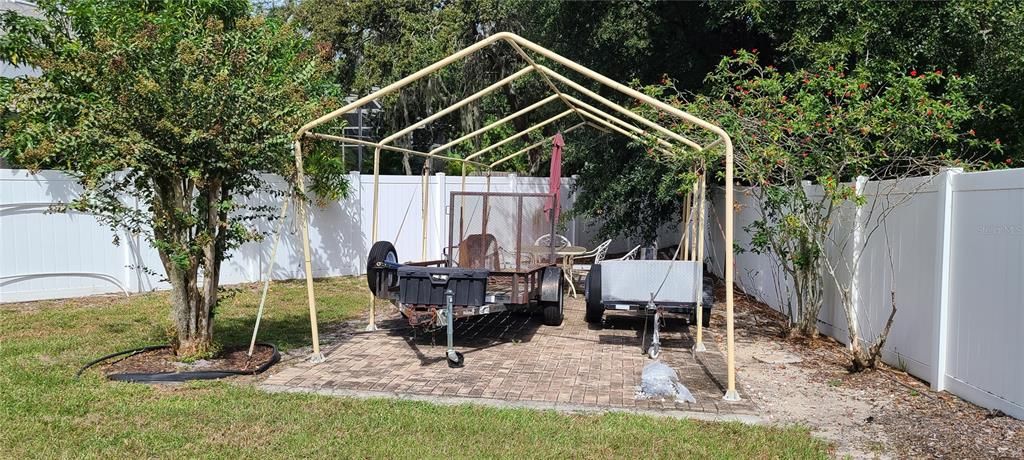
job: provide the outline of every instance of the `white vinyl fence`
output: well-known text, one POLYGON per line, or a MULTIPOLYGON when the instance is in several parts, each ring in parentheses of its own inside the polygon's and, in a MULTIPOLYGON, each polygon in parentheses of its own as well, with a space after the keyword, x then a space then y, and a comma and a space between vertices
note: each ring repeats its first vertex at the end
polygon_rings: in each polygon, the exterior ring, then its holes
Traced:
MULTIPOLYGON (((893 328, 884 349, 884 361, 929 382, 936 390, 946 390, 985 407, 995 408, 1018 418, 1024 418, 1024 169, 974 173, 944 172, 935 177, 860 185, 868 203, 859 209, 845 208, 832 229, 868 242, 851 247, 863 257, 857 272, 842 281, 851 282, 860 331, 866 341, 876 338, 890 313, 891 296, 894 292, 897 309, 893 328), (890 200, 880 207, 891 209, 883 227, 873 224, 864 214, 879 200, 890 200), (878 231, 866 238, 872 227, 878 231)), ((743 229, 758 218, 757 204, 747 189, 737 188, 736 245, 746 250, 736 255, 736 282, 744 291, 780 311, 788 312, 790 282, 777 268, 769 256, 750 252, 750 234, 743 229)), ((819 319, 820 331, 848 344, 846 317, 831 279, 826 279, 826 297, 819 319)), ((714 194, 709 253, 711 267, 721 276, 723 268, 723 237, 718 225, 725 211, 723 192, 714 194)))
MULTIPOLYGON (((892 183, 868 183, 860 185, 869 202, 886 198, 901 203, 860 250, 863 261, 852 279, 860 330, 869 341, 880 330, 889 312, 891 292, 895 292, 898 313, 884 352, 885 361, 978 404, 1024 419, 1024 169, 976 173, 944 172, 940 176, 903 181, 891 193, 892 183)), ((115 234, 89 214, 49 212, 53 203, 70 202, 80 190, 73 179, 49 170, 33 175, 21 170, 0 169, 0 303, 121 292, 143 292, 166 287, 157 252, 137 235, 115 234)), ((310 229, 315 277, 363 274, 371 237, 372 177, 353 173, 350 198, 311 210, 310 229)), ((401 260, 422 259, 422 188, 419 176, 382 176, 379 239, 394 241, 401 260)), ((223 284, 261 281, 269 264, 273 264, 273 279, 290 279, 303 277, 301 241, 293 215, 286 220, 286 228, 275 260, 270 261, 270 238, 240 246, 223 265, 223 284)), ((788 283, 768 257, 747 251, 736 254, 736 281, 743 290, 780 311, 787 311, 788 283)), ((461 190, 461 177, 430 176, 427 259, 438 258, 447 239, 448 192, 461 190)), ((718 190, 709 209, 708 265, 721 276, 723 262, 721 222, 725 211, 722 193, 718 190)), ((828 288, 819 322, 822 332, 847 342, 846 320, 834 288, 828 288)), ((738 247, 749 250, 750 236, 742 229, 757 218, 756 203, 742 187, 737 190, 736 237, 738 247)), ((546 192, 548 179, 505 175, 491 177, 491 191, 546 192)), ((857 232, 862 241, 871 225, 858 209, 844 209, 835 231, 857 232)), ((579 246, 596 246, 591 224, 569 220, 561 231, 579 246)), ((467 191, 486 190, 486 177, 469 177, 467 191)), ((563 179, 564 207, 572 206, 572 178, 563 179)), ((662 247, 678 241, 678 232, 668 231, 661 235, 662 247)), ((616 240, 610 252, 626 252, 632 244, 616 240)))
MULTIPOLYGON (((74 212, 52 212, 52 204, 73 201, 80 189, 75 180, 58 172, 48 171, 32 174, 22 170, 0 169, 0 303, 123 292, 134 293, 170 287, 161 281, 164 271, 156 251, 139 235, 112 232, 92 215, 74 212)), ((437 174, 429 178, 427 255, 423 255, 422 180, 420 176, 381 176, 379 239, 393 241, 401 260, 439 259, 447 239, 449 192, 461 190, 461 178, 437 174)), ((314 277, 357 275, 365 272, 366 256, 371 245, 372 176, 352 173, 350 197, 311 210, 310 229, 314 277)), ((272 238, 240 246, 223 265, 221 282, 225 284, 261 281, 272 262, 274 279, 303 278, 302 247, 294 212, 290 213, 275 260, 270 260, 272 238)), ((549 179, 495 174, 490 180, 491 191, 547 193, 549 179)), ((595 246, 593 226, 568 220, 560 231, 576 244, 591 247, 595 246)), ((563 209, 571 208, 573 179, 562 178, 563 209)), ((486 177, 467 177, 466 191, 486 191, 486 177)), ((626 251, 625 241, 614 244, 612 251, 626 251)), ((272 223, 262 222, 260 230, 272 231, 272 223)))

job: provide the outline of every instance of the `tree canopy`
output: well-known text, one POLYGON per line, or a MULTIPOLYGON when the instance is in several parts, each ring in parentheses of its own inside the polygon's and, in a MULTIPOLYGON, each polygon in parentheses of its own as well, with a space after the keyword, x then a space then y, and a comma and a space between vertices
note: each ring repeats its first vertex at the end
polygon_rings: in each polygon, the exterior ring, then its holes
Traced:
MULTIPOLYGON (((80 0, 41 2, 45 21, 5 13, 0 21, 7 34, 0 38, 0 57, 11 62, 23 62, 42 70, 41 75, 7 82, 10 88, 2 112, 3 131, 0 137, 0 153, 18 165, 62 170, 79 179, 85 190, 69 207, 90 211, 115 228, 144 234, 158 251, 171 286, 176 348, 186 355, 210 351, 220 265, 231 248, 259 236, 247 223, 261 216, 267 206, 246 200, 259 192, 272 192, 264 173, 293 177, 295 164, 290 147, 291 132, 341 94, 329 73, 330 48, 317 48, 290 23, 252 15, 245 1, 80 0)), ((316 190, 330 198, 346 194, 345 171, 331 156, 315 152, 305 161, 316 190)))

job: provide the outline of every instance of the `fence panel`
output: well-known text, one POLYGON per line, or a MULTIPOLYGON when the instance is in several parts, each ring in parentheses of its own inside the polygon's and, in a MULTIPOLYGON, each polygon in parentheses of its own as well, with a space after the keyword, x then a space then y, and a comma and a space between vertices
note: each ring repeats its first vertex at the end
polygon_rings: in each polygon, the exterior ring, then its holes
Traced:
POLYGON ((77 212, 51 212, 51 204, 61 202, 66 203, 76 198, 81 190, 73 178, 50 172, 33 175, 11 170, 0 170, 0 265, 0 301, 33 300, 39 292, 54 297, 67 297, 121 291, 121 286, 128 288, 130 270, 126 267, 134 263, 126 254, 124 247, 130 238, 120 232, 115 233, 91 215, 77 212), (114 239, 119 240, 122 246, 113 246, 114 239), (50 276, 60 272, 62 276, 50 276))
MULTIPOLYGON (((861 189, 867 201, 861 208, 842 209, 833 225, 833 235, 860 235, 842 254, 834 249, 827 255, 834 260, 859 254, 860 262, 855 279, 840 270, 840 281, 851 283, 860 332, 865 341, 873 340, 886 324, 894 293, 898 312, 882 356, 886 362, 981 405, 1024 419, 1024 360, 1020 356, 1024 342, 1024 250, 1024 169, 964 174, 950 171, 936 177, 865 183, 861 189), (951 219, 951 235, 944 235, 944 220, 951 219), (949 272, 941 271, 947 245, 949 272), (944 198, 945 183, 951 184, 949 205, 944 198), (877 224, 884 213, 884 225, 877 224)), ((779 271, 771 256, 749 252, 750 236, 745 228, 760 215, 749 189, 736 188, 736 244, 742 251, 736 255, 735 274, 738 287, 775 309, 785 311, 792 282, 779 271)), ((846 317, 833 281, 826 279, 825 304, 819 317, 820 330, 847 344, 846 317)), ((709 216, 709 266, 719 275, 723 274, 724 244, 721 229, 725 210, 724 193, 718 189, 712 196, 714 214, 709 216)))
POLYGON ((946 378, 946 386, 952 391, 980 404, 998 408, 1019 418, 1024 418, 1024 359, 1021 354, 1024 349, 1024 307, 1024 169, 957 175, 953 181, 953 213, 950 300, 946 378))
MULTIPOLYGON (((0 177, 0 301, 9 302, 120 292, 122 286, 131 293, 168 288, 157 251, 139 236, 112 232, 92 215, 80 213, 47 213, 49 203, 70 202, 81 190, 73 178, 48 170, 34 175, 23 170, 2 169, 0 177), (122 244, 112 245, 115 235, 122 244)), ((351 173, 351 191, 346 199, 310 207, 309 227, 313 275, 319 277, 363 274, 372 239, 373 176, 351 173)), ((269 237, 244 244, 232 251, 222 265, 221 283, 226 284, 262 281, 271 263, 273 279, 303 278, 304 268, 300 223, 296 218, 297 209, 293 202, 287 215, 276 257, 271 262, 272 234, 278 223, 259 219, 252 224, 269 237)), ((393 241, 402 261, 423 259, 423 189, 421 176, 381 176, 378 239, 393 241)), ((429 177, 427 259, 441 258, 448 239, 449 192, 463 189, 462 177, 439 174, 429 177)), ((474 176, 465 178, 466 191, 547 192, 549 179, 502 174, 491 177, 474 176)), ((573 219, 564 222, 562 231, 576 244, 589 246, 595 243, 586 235, 576 235, 577 222, 573 219)), ((281 197, 269 194, 248 199, 248 204, 281 207, 281 197)), ((573 178, 563 178, 562 207, 571 209, 573 178)), ((288 187, 280 178, 267 177, 273 188, 282 193, 288 187)))

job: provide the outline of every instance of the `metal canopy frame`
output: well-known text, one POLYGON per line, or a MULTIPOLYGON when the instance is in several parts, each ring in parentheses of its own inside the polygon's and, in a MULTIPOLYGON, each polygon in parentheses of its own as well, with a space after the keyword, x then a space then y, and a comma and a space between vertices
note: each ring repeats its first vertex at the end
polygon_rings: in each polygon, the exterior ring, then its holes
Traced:
MULTIPOLYGON (((463 190, 468 165, 490 170, 552 140, 548 137, 490 163, 478 161, 482 155, 572 114, 581 120, 562 132, 569 132, 587 125, 604 132, 614 132, 634 140, 654 139, 656 145, 652 148, 669 155, 674 155, 671 149, 681 146, 700 152, 722 144, 725 151, 725 195, 727 211, 725 215, 725 265, 727 338, 727 388, 724 399, 730 401, 740 400, 735 384, 733 274, 733 146, 729 135, 720 127, 608 78, 554 52, 512 33, 497 33, 374 92, 305 124, 294 135, 293 143, 299 191, 305 189, 302 146, 303 138, 342 142, 374 147, 374 183, 373 187, 372 240, 377 241, 378 231, 380 156, 384 150, 428 158, 462 163, 463 190), (313 132, 317 127, 358 109, 368 103, 395 92, 454 62, 499 42, 510 45, 526 63, 524 67, 477 92, 376 142, 313 132), (396 140, 531 73, 538 75, 552 92, 549 96, 472 132, 426 152, 390 145, 396 140), (717 140, 703 145, 642 116, 592 91, 571 79, 535 61, 527 51, 534 53, 631 98, 657 109, 660 113, 714 135, 717 140), (514 119, 557 101, 566 107, 565 111, 462 158, 448 157, 442 154, 453 147, 483 134, 514 119), (583 101, 560 90, 556 83, 562 84, 594 101, 605 109, 583 101), (636 124, 609 113, 605 108, 626 117, 636 124)), ((684 201, 684 232, 680 247, 688 245, 683 254, 688 260, 702 261, 705 221, 696 210, 703 214, 706 178, 701 164, 699 181, 684 201)), ((320 351, 308 229, 308 203, 298 199, 298 216, 301 221, 305 274, 313 347, 311 362, 321 362, 324 358, 320 351)), ((698 320, 696 351, 703 351, 702 328, 698 320)), ((369 330, 374 328, 372 307, 369 330)), ((428 206, 425 193, 423 207, 428 206)))

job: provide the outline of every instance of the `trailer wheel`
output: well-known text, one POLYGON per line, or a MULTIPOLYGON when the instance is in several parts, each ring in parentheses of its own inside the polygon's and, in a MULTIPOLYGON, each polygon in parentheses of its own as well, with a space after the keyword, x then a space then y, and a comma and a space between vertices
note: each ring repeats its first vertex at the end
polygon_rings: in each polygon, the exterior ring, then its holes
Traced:
POLYGON ((446 353, 447 363, 450 368, 462 368, 464 365, 464 358, 463 354, 457 351, 451 351, 446 353))
POLYGON ((602 292, 601 289, 601 268, 600 264, 593 264, 585 280, 585 298, 586 304, 585 321, 594 324, 601 323, 604 313, 604 307, 601 301, 602 292))
POLYGON ((385 241, 378 241, 372 246, 367 259, 367 281, 369 289, 375 296, 382 292, 386 289, 395 287, 398 282, 397 274, 392 270, 383 270, 376 267, 379 262, 387 262, 398 263, 397 252, 392 243, 385 241))
POLYGON ((558 326, 562 324, 564 315, 563 313, 564 303, 564 278, 561 277, 561 273, 559 273, 560 276, 558 284, 558 290, 557 301, 553 302, 545 302, 542 307, 543 309, 544 324, 550 326, 558 326))

